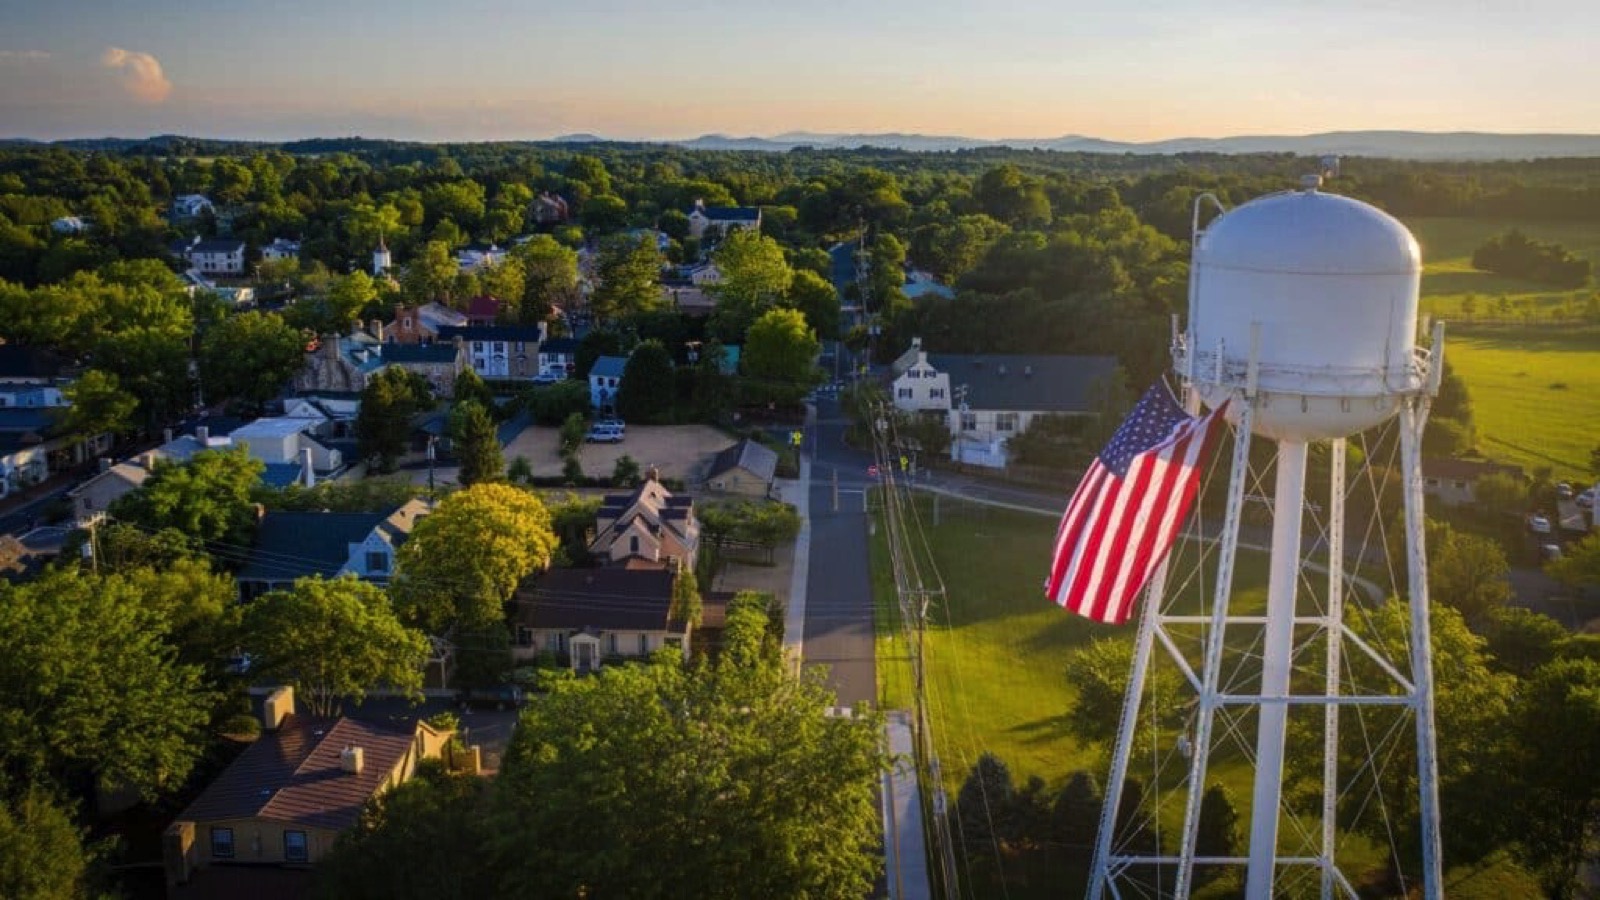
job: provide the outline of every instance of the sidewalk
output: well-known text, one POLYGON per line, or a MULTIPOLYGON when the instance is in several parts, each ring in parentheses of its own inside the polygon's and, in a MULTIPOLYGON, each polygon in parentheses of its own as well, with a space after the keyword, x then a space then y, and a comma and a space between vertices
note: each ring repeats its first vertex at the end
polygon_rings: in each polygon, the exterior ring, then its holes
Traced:
MULTIPOLYGON (((781 481, 779 488, 780 499, 793 505, 798 513, 801 525, 793 547, 791 582, 787 601, 784 632, 784 652, 793 662, 797 670, 803 658, 804 629, 809 573, 809 559, 811 539, 810 505, 812 461, 804 452, 799 457, 799 479, 781 481)), ((809 429, 815 418, 815 407, 807 406, 805 427, 809 429)))
POLYGON ((882 798, 887 879, 890 900, 931 900, 932 896, 917 771, 914 753, 910 714, 902 710, 893 710, 886 715, 886 734, 892 769, 883 775, 882 798))

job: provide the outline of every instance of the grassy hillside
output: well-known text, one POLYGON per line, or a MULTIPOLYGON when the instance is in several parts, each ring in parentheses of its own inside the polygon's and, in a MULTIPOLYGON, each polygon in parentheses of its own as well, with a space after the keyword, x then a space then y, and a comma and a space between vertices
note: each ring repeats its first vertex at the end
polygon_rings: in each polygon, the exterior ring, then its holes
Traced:
POLYGON ((1515 227, 1537 240, 1556 242, 1591 260, 1600 271, 1600 225, 1565 223, 1543 223, 1451 218, 1414 218, 1406 221, 1421 245, 1425 267, 1422 285, 1423 311, 1457 320, 1463 314, 1462 303, 1469 295, 1477 297, 1476 318, 1496 316, 1496 301, 1503 295, 1513 307, 1523 306, 1549 312, 1578 296, 1586 298, 1590 291, 1560 291, 1535 283, 1504 277, 1471 268, 1472 253, 1487 239, 1515 227))

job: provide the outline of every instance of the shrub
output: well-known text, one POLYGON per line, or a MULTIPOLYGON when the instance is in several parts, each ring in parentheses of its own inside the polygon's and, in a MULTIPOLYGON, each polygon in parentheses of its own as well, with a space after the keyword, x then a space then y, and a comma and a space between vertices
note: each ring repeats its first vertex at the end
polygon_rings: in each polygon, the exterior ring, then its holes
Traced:
POLYGON ((255 716, 248 713, 238 713, 228 717, 222 724, 221 729, 222 733, 231 736, 252 739, 258 737, 262 729, 261 721, 255 716))

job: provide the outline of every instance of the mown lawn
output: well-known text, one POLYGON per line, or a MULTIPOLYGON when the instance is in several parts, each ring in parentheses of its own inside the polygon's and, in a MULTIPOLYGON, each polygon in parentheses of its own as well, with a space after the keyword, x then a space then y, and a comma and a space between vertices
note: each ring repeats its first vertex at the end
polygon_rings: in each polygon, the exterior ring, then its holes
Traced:
POLYGON ((1487 219, 1418 217, 1406 220, 1421 246, 1424 263, 1422 311, 1458 321, 1465 318, 1462 303, 1468 295, 1476 296, 1475 318, 1499 317, 1496 303, 1503 295, 1511 305, 1523 304, 1545 311, 1564 305, 1576 295, 1586 299, 1590 291, 1566 291, 1473 269, 1470 260, 1475 249, 1489 238, 1515 227, 1535 239, 1555 242, 1591 260, 1600 272, 1600 225, 1581 223, 1545 223, 1487 219))
MULTIPOLYGON (((939 525, 933 526, 931 499, 922 495, 917 505, 947 593, 945 604, 934 606, 926 647, 930 707, 945 788, 952 803, 978 756, 988 750, 1004 760, 1019 788, 1032 775, 1045 780, 1051 797, 1076 770, 1087 770, 1103 785, 1108 771, 1107 748, 1083 744, 1070 735, 1065 719, 1078 697, 1064 670, 1073 653, 1095 638, 1113 636, 1132 641, 1135 626, 1105 627, 1063 612, 1043 598, 1040 588, 1055 527, 1052 518, 941 499, 939 525)), ((886 540, 880 517, 871 545, 877 616, 880 695, 884 708, 911 709, 912 679, 906 640, 902 637, 886 540)), ((1001 866, 1004 896, 1019 899, 1080 895, 1085 887, 1087 856, 1055 852, 1013 854, 1001 866)), ((1527 896, 1528 879, 1507 862, 1499 861, 1473 870, 1452 870, 1447 877, 1453 897, 1527 896), (1495 893, 1515 884, 1514 894, 1495 893)), ((1241 549, 1231 604, 1237 613, 1257 612, 1265 607, 1266 555, 1241 549)), ((1218 747, 1206 781, 1224 783, 1242 816, 1248 817, 1252 771, 1240 754, 1218 747)), ((1339 858, 1352 877, 1381 865, 1388 851, 1361 835, 1347 835, 1339 858)), ((1181 823, 1181 797, 1175 790, 1180 767, 1166 773, 1160 824, 1163 835, 1175 835, 1181 823)), ((1177 559, 1171 588, 1189 598, 1208 586, 1176 575, 1194 567, 1177 559)), ((1001 885, 963 871, 968 896, 987 896, 1001 885)), ((1230 875, 1197 896, 1228 896, 1238 887, 1230 875)), ((1298 840, 1287 825, 1282 832, 1285 848, 1298 840)), ((1138 775, 1148 780, 1150 759, 1138 775)))

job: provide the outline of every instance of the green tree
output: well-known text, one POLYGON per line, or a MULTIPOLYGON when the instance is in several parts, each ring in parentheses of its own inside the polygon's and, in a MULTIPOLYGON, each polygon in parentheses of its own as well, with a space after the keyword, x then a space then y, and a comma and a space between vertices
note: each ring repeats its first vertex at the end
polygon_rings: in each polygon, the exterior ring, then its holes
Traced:
POLYGON ((562 454, 563 467, 562 476, 565 484, 569 486, 580 486, 586 477, 577 451, 562 454))
POLYGON ((116 376, 122 388, 140 399, 141 426, 156 429, 191 409, 193 398, 189 372, 189 332, 139 326, 104 335, 94 350, 96 367, 116 376))
POLYGON ((624 454, 617 459, 613 470, 612 477, 613 485, 630 487, 635 485, 639 482, 641 474, 640 464, 629 455, 624 454))
POLYGON ((748 666, 685 667, 670 659, 643 666, 606 667, 598 677, 563 681, 523 713, 497 782, 491 859, 507 883, 536 896, 659 896, 662 892, 695 897, 852 898, 867 894, 879 870, 879 825, 874 793, 881 771, 879 717, 871 711, 856 719, 826 718, 816 712, 836 702, 814 673, 796 677, 775 658, 764 656, 748 666))
MULTIPOLYGON (((521 258, 514 254, 508 254, 503 260, 483 271, 479 277, 482 290, 491 296, 503 301, 501 317, 519 319, 524 295, 526 291, 527 272, 521 258)), ((526 320, 530 325, 543 319, 526 320)))
POLYGON ((1092 850, 1097 834, 1103 795, 1092 774, 1080 770, 1072 773, 1053 805, 1052 814, 1054 836, 1074 855, 1086 859, 1092 850))
POLYGON ((473 369, 467 368, 462 371, 455 380, 452 398, 457 405, 468 402, 475 402, 493 417, 497 409, 493 390, 489 386, 473 369))
POLYGON ((759 316, 785 299, 796 277, 777 241, 750 229, 736 229, 718 248, 712 258, 721 274, 720 280, 710 289, 717 299, 713 325, 719 335, 736 342, 759 316))
POLYGON ((1051 204, 1039 179, 1026 175, 1014 165, 1006 164, 985 171, 978 181, 973 195, 985 213, 997 220, 1019 227, 1039 227, 1050 224, 1052 216, 1051 204))
POLYGON ((460 463, 458 482, 465 486, 501 480, 503 474, 504 462, 496 429, 493 420, 481 404, 471 400, 456 403, 451 419, 451 430, 456 454, 460 463))
POLYGON ((27 585, 0 589, 0 697, 0 767, 30 782, 77 786, 86 777, 104 785, 129 787, 148 797, 183 782, 205 747, 202 735, 214 698, 203 688, 199 667, 176 663, 167 640, 170 627, 153 604, 120 581, 108 581, 72 570, 56 570, 27 585))
POLYGON ((715 421, 735 404, 733 378, 723 371, 725 350, 721 342, 713 338, 703 343, 699 357, 694 364, 692 396, 696 417, 705 421, 715 421))
POLYGON ((264 470, 263 464, 249 457, 243 447, 202 451, 180 466, 161 460, 141 488, 117 500, 110 508, 110 516, 150 530, 172 528, 194 540, 223 542, 237 546, 250 545, 255 523, 250 493, 264 470))
MULTIPOLYGON (((1132 663, 1133 646, 1129 640, 1108 638, 1094 640, 1074 652, 1067 664, 1067 679, 1079 692, 1079 702, 1067 713, 1067 728, 1081 740, 1109 746, 1115 738, 1132 663)), ((1172 667, 1152 667, 1147 676, 1145 702, 1147 709, 1155 710, 1162 730, 1182 727, 1182 677, 1172 667)), ((1135 752, 1149 753, 1149 730, 1141 729, 1135 738, 1135 752)))
POLYGON ((822 340, 833 340, 839 336, 841 310, 838 294, 833 285, 825 278, 809 270, 797 270, 784 301, 785 305, 800 310, 809 325, 822 340))
POLYGON ((1516 606, 1504 606, 1491 611, 1483 628, 1488 650, 1497 669, 1525 678, 1557 656, 1561 644, 1569 635, 1568 629, 1558 621, 1546 615, 1516 606))
POLYGON ((580 215, 580 223, 587 233, 594 235, 602 235, 620 230, 627 225, 628 206, 622 198, 609 194, 601 194, 590 198, 583 203, 580 215))
POLYGON ((561 424, 559 435, 559 452, 562 457, 576 454, 582 445, 588 430, 588 423, 587 416, 581 412, 574 412, 569 414, 561 424))
POLYGON ((761 315, 750 328, 744 349, 742 363, 746 375, 755 390, 779 402, 794 403, 816 383, 817 377, 814 361, 820 351, 820 343, 800 312, 789 309, 772 309, 761 315))
POLYGON ((0 895, 15 900, 74 900, 86 896, 89 856, 84 847, 80 833, 68 813, 53 802, 45 790, 31 785, 12 800, 0 799, 0 895))
POLYGON ((1563 556, 1548 563, 1545 568, 1549 575, 1570 588, 1581 589, 1600 586, 1600 533, 1592 533, 1578 542, 1566 545, 1563 556))
POLYGON ((1008 766, 995 754, 985 751, 978 759, 959 790, 951 812, 965 854, 987 878, 996 878, 1002 849, 1013 837, 1016 824, 1012 815, 1016 807, 1017 791, 1008 766))
POLYGON ((652 235, 645 234, 635 238, 619 235, 602 241, 597 267, 598 284, 590 299, 590 308, 598 320, 604 322, 657 308, 663 303, 658 282, 661 264, 660 255, 652 235))
POLYGON ((368 461, 376 461, 376 469, 385 472, 393 471, 398 458, 404 453, 411 434, 411 423, 415 416, 432 408, 434 403, 431 389, 423 375, 391 365, 372 376, 363 390, 356 425, 359 451, 368 461))
POLYGON ((345 333, 367 307, 378 299, 377 282, 363 270, 357 269, 349 274, 334 278, 328 288, 323 303, 325 314, 317 330, 321 333, 333 332, 341 334, 345 333))
POLYGON ((1480 623, 1492 612, 1504 606, 1513 596, 1508 578, 1509 566, 1499 544, 1490 539, 1464 532, 1452 530, 1445 533, 1443 540, 1428 542, 1429 565, 1428 570, 1429 593, 1432 600, 1455 608, 1471 623, 1480 623))
POLYGON ((459 271, 459 267, 449 245, 442 241, 429 241, 407 264, 401 277, 401 289, 408 302, 415 306, 438 300, 449 300, 459 271))
POLYGON ((503 605, 524 578, 548 566, 557 545, 549 512, 539 498, 523 490, 502 484, 480 483, 445 497, 431 514, 419 520, 409 540, 400 548, 394 590, 397 602, 406 620, 438 636, 453 628, 480 629, 503 625, 503 605), (464 547, 474 548, 472 553, 461 552, 464 547))
POLYGON ((525 273, 523 294, 518 298, 506 298, 520 303, 520 322, 529 323, 544 321, 550 317, 554 306, 570 307, 577 295, 579 279, 578 258, 576 251, 561 244, 549 235, 540 234, 512 250, 512 255, 522 262, 525 273))
POLYGON ((530 413, 537 424, 547 426, 559 426, 574 414, 584 417, 590 408, 590 397, 587 383, 576 380, 564 380, 551 385, 530 388, 523 396, 523 405, 530 413))
POLYGON ((249 604, 245 616, 245 646, 260 659, 261 671, 280 678, 294 688, 297 700, 314 716, 339 716, 344 701, 361 702, 369 691, 381 687, 420 697, 423 669, 428 657, 428 643, 421 633, 402 625, 384 589, 349 575, 336 579, 300 578, 291 589, 268 592, 249 604))
MULTIPOLYGON (((1203 793, 1195 841, 1195 852, 1199 857, 1231 857, 1240 855, 1239 815, 1225 785, 1215 781, 1203 793)), ((1227 866, 1197 866, 1194 875, 1197 886, 1208 883, 1225 873, 1227 866)))
POLYGON ((669 618, 688 623, 691 628, 697 628, 701 625, 703 607, 701 595, 694 572, 687 568, 679 570, 674 580, 669 618))
POLYGON ((616 397, 616 410, 624 420, 645 423, 671 421, 675 389, 672 361, 669 353, 659 341, 648 340, 641 343, 630 356, 625 366, 616 397))
POLYGON ((138 406, 137 398, 124 390, 115 375, 95 369, 90 369, 62 391, 69 405, 64 414, 63 428, 70 434, 86 439, 107 433, 122 434, 130 430, 134 414, 138 406))
POLYGON ((355 827, 340 834, 331 852, 317 863, 316 896, 332 900, 431 900, 499 897, 504 894, 497 872, 484 862, 484 848, 492 840, 485 817, 489 782, 475 776, 447 774, 435 765, 420 766, 416 777, 370 800, 355 827))
POLYGON ((273 312, 248 311, 228 318, 207 331, 201 343, 200 364, 202 383, 212 399, 223 397, 234 398, 249 412, 258 413, 266 402, 276 397, 304 364, 305 339, 273 312))
POLYGON ((1590 659, 1561 659, 1543 666, 1521 685, 1514 728, 1515 740, 1503 741, 1517 757, 1518 788, 1498 794, 1518 806, 1517 837, 1527 859, 1533 864, 1548 895, 1556 899, 1582 895, 1576 875, 1589 850, 1589 834, 1600 808, 1600 662, 1590 659))

